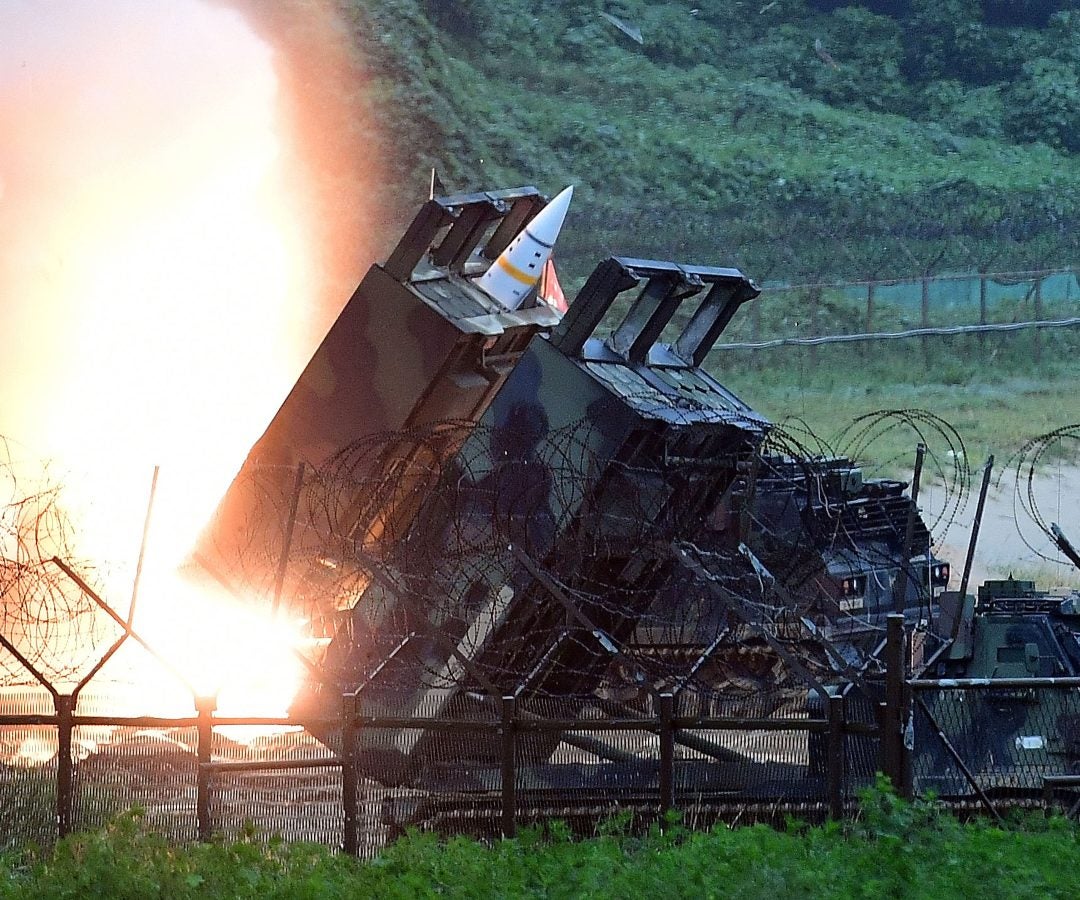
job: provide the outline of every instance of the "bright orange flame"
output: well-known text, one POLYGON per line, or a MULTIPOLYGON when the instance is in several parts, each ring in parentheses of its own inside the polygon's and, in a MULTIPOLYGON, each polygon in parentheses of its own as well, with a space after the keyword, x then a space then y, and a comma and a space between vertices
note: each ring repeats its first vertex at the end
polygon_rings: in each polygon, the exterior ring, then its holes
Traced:
MULTIPOLYGON (((282 101, 282 61, 235 10, 194 0, 45 4, 8 0, 0 8, 0 252, 0 332, 7 338, 0 356, 0 432, 63 464, 66 507, 76 521, 80 556, 113 563, 105 593, 125 613, 153 464, 163 466, 142 593, 135 623, 202 689, 221 689, 221 708, 249 715, 279 715, 297 687, 299 671, 290 651, 297 635, 255 610, 189 586, 174 573, 247 452, 294 382, 326 317, 319 291, 337 282, 325 264, 308 175, 318 164, 298 157, 306 136, 294 134, 296 98, 282 101)), ((148 688, 163 694, 170 679, 146 672, 148 688)), ((355 251, 368 239, 352 238, 355 251)), ((311 15, 328 15, 313 3, 311 15)))
POLYGON ((166 572, 163 577, 146 583, 147 595, 159 600, 137 610, 136 621, 141 636, 189 683, 185 686, 179 678, 158 678, 133 682, 126 696, 133 710, 166 710, 178 716, 191 713, 192 695, 216 698, 218 715, 241 717, 285 717, 288 705, 300 685, 303 667, 296 653, 302 641, 302 622, 280 618, 275 620, 256 604, 242 605, 232 597, 207 585, 195 586, 166 572))

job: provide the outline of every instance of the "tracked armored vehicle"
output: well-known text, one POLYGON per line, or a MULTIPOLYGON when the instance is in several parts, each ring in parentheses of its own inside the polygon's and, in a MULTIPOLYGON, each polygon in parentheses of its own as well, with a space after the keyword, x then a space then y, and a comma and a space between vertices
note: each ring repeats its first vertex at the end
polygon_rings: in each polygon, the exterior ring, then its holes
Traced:
POLYGON ((1034 582, 1010 579, 984 582, 975 597, 944 596, 938 632, 956 637, 928 664, 915 685, 913 769, 917 788, 944 796, 1041 794, 1045 778, 1080 773, 1080 591, 1059 597, 1036 589, 1034 582))

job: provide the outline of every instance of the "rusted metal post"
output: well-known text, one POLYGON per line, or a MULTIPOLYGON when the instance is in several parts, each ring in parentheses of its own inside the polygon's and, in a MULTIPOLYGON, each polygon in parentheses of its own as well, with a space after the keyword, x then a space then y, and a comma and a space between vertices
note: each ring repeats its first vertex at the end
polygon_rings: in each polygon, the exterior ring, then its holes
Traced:
POLYGON ((891 781, 894 787, 899 789, 902 781, 903 741, 903 724, 905 720, 903 708, 905 669, 905 639, 904 618, 902 614, 892 613, 887 616, 886 644, 884 654, 886 680, 881 742, 881 770, 891 781))
POLYGON ((75 698, 70 695, 58 695, 53 698, 57 716, 58 734, 57 778, 56 808, 58 837, 62 838, 71 833, 73 820, 74 790, 72 748, 73 714, 75 698))
POLYGON ((516 834, 516 705, 516 699, 513 695, 502 696, 501 711, 501 721, 499 731, 502 743, 501 780, 502 807, 501 816, 501 829, 503 838, 513 838, 516 834))
MULTIPOLYGON (((990 454, 985 464, 982 481, 966 557, 959 590, 960 604, 962 609, 968 586, 976 547, 994 462, 994 455, 990 454)), ((958 637, 961 618, 959 610, 955 620, 952 637, 954 641, 958 637)))
POLYGON ((908 579, 908 571, 912 555, 915 526, 918 515, 918 501, 920 490, 921 474, 925 459, 926 447, 921 441, 917 446, 915 464, 911 488, 911 505, 908 510, 905 532, 905 536, 900 570, 894 583, 894 595, 893 599, 894 611, 901 613, 906 609, 906 599, 908 579))
POLYGON ((342 700, 341 754, 343 818, 343 851, 349 855, 357 856, 359 852, 359 802, 358 793, 359 783, 357 762, 358 724, 359 697, 352 693, 346 693, 342 700))
POLYGON ((844 809, 844 786, 846 770, 845 699, 841 694, 827 696, 827 718, 828 722, 827 741, 827 796, 830 818, 837 820, 843 817, 844 809))
POLYGON ((276 616, 279 607, 287 569, 300 497, 302 493, 305 471, 305 462, 299 462, 296 468, 289 513, 284 534, 281 554, 275 580, 271 614, 276 616))
POLYGON ((675 808, 674 783, 674 729, 673 725, 674 711, 674 699, 672 693, 660 693, 659 698, 659 721, 660 757, 659 780, 660 810, 662 818, 669 811, 675 808))
POLYGON ((160 471, 160 466, 155 466, 154 468, 140 546, 127 619, 127 623, 129 627, 133 624, 134 617, 144 563, 152 515, 160 471))
POLYGON ((914 774, 913 770, 914 732, 914 714, 913 691, 909 682, 905 679, 902 691, 902 709, 900 753, 901 768, 898 792, 903 797, 910 800, 914 797, 914 774))
POLYGON ((210 842, 212 835, 212 828, 210 812, 210 782, 211 774, 209 768, 212 756, 213 724, 213 714, 216 708, 217 700, 216 696, 196 696, 195 703, 198 718, 197 727, 197 786, 196 807, 198 840, 202 842, 210 842))

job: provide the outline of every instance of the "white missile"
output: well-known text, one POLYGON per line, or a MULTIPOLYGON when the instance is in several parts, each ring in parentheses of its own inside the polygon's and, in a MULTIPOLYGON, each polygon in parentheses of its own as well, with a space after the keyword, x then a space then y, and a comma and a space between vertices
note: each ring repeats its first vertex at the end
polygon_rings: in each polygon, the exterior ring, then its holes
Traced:
POLYGON ((567 210, 573 195, 573 185, 566 188, 551 200, 513 240, 474 284, 502 305, 511 310, 517 309, 525 298, 538 282, 563 224, 567 210))

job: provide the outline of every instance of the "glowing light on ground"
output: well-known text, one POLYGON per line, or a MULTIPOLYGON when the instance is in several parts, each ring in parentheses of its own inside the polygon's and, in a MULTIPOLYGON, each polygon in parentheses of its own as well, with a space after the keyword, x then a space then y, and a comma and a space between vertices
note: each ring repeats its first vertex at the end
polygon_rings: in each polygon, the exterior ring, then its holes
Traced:
POLYGON ((47 736, 32 736, 21 742, 12 760, 16 765, 33 766, 42 765, 50 761, 57 754, 57 745, 54 736, 51 742, 47 736))

